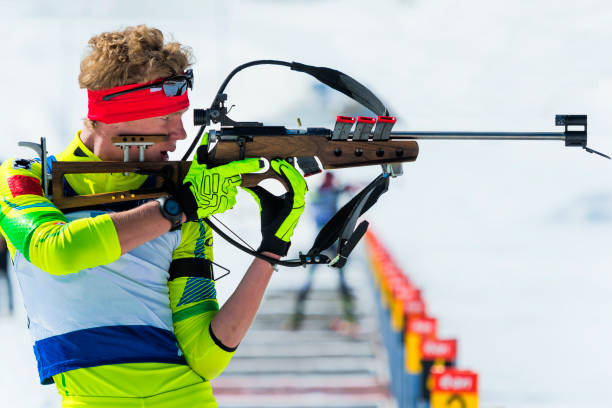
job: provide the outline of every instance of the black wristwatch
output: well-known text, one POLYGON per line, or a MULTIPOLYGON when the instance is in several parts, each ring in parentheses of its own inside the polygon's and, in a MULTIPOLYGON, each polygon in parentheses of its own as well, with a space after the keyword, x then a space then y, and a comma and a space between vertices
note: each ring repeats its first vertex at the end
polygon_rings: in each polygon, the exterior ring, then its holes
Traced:
POLYGON ((162 215, 171 222, 172 226, 172 230, 178 229, 182 223, 183 211, 178 201, 174 198, 167 196, 156 199, 160 204, 160 210, 162 215))

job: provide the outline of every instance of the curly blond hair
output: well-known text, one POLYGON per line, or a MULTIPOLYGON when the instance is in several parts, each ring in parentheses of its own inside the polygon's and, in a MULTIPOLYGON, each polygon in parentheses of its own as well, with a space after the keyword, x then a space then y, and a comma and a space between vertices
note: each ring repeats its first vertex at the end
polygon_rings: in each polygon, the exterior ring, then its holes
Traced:
MULTIPOLYGON (((189 66, 193 64, 193 58, 191 49, 176 42, 164 43, 164 37, 161 31, 155 28, 149 28, 145 24, 132 27, 128 27, 123 30, 103 33, 92 37, 88 42, 90 50, 80 63, 79 87, 93 90, 109 89, 118 86, 148 82, 156 79, 168 77, 182 72, 189 66)), ((85 124, 95 128, 95 122, 86 118, 85 124)))
POLYGON ((121 31, 107 32, 93 37, 89 40, 90 52, 81 62, 79 80, 80 87, 95 90, 106 89, 118 86, 146 82, 160 78, 171 76, 184 71, 192 62, 191 49, 176 42, 164 43, 164 38, 162 32, 155 28, 150 28, 145 25, 140 25, 133 27, 128 27, 121 31))

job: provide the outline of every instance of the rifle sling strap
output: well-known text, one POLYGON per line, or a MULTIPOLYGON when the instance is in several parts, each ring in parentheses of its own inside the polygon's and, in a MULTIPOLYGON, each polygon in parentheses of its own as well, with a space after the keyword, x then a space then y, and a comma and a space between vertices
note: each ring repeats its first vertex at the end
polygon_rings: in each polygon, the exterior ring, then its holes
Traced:
MULTIPOLYGON (((380 196, 387 191, 389 183, 389 179, 387 175, 380 175, 347 203, 330 219, 320 231, 315 240, 312 247, 308 252, 308 255, 315 256, 332 246, 334 242, 342 238, 351 245, 351 251, 357 242, 350 236, 343 236, 349 228, 352 233, 354 231, 357 218, 354 213, 361 206, 358 216, 363 214, 374 205, 380 196)), ((357 232, 360 237, 354 236, 358 240, 365 232, 366 225, 360 225, 357 232)), ((338 251, 344 251, 339 246, 338 251)))

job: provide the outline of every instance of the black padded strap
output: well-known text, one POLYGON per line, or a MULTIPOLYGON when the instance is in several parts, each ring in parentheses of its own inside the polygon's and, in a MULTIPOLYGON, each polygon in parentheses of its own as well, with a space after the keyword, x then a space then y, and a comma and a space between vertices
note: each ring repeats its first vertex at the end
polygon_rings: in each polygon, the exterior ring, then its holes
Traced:
POLYGON ((292 70, 306 73, 316 78, 323 83, 344 94, 353 99, 364 106, 369 109, 377 115, 388 115, 388 111, 380 100, 366 87, 351 77, 337 70, 325 67, 317 67, 295 62, 292 62, 290 66, 292 70))
POLYGON ((170 276, 169 281, 180 277, 202 277, 208 279, 213 279, 213 273, 212 262, 208 260, 200 258, 184 258, 173 260, 170 265, 169 272, 170 276))
POLYGON ((335 242, 340 238, 343 231, 349 222, 351 217, 361 204, 364 204, 357 217, 363 214, 376 203, 377 199, 388 189, 389 183, 389 177, 380 175, 340 209, 325 225, 318 234, 312 247, 307 253, 313 255, 318 254, 330 247, 335 242))

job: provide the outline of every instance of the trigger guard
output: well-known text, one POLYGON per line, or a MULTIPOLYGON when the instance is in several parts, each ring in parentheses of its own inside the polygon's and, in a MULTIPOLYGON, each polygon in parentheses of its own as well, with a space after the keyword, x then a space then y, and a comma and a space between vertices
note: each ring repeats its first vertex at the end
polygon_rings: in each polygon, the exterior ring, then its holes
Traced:
POLYGON ((265 189, 270 193, 278 197, 279 197, 286 193, 290 190, 291 186, 286 184, 285 180, 268 165, 266 171, 259 174, 262 177, 257 183, 258 186, 265 189))

